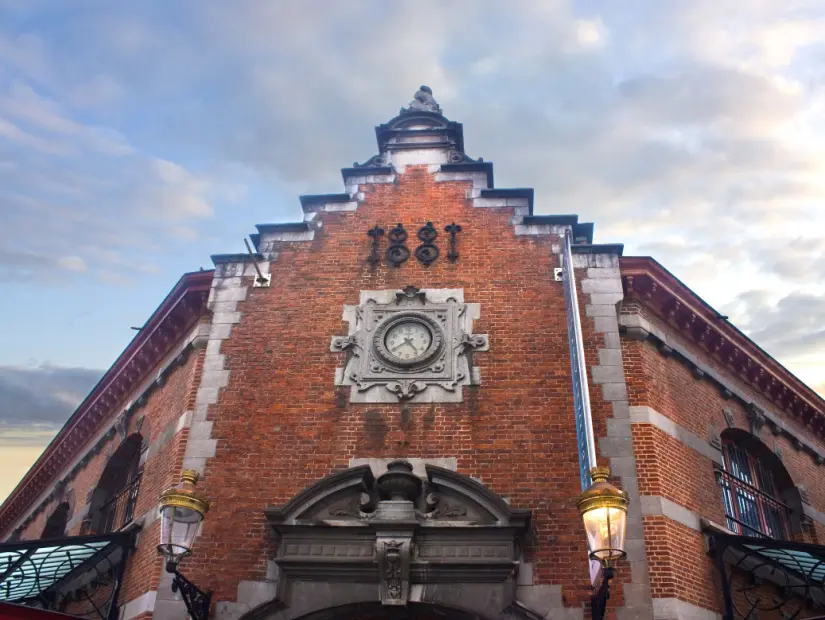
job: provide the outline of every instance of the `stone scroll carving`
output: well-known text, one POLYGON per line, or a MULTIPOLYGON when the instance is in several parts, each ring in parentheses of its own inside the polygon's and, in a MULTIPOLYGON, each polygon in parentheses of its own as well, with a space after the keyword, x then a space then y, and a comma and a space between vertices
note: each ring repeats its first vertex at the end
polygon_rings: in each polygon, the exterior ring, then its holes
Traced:
POLYGON ((301 591, 311 592, 311 605, 326 608, 353 602, 352 597, 386 606, 406 606, 411 600, 413 586, 418 586, 418 596, 437 604, 451 604, 467 610, 490 611, 482 607, 495 600, 502 610, 513 603, 515 571, 524 539, 530 528, 530 510, 514 509, 481 484, 468 477, 440 467, 426 465, 426 479, 415 475, 411 463, 398 459, 387 464, 387 470, 375 479, 369 465, 354 467, 329 476, 301 492, 282 507, 269 507, 264 513, 277 538, 276 562, 285 580, 283 601, 299 600, 301 591), (464 595, 467 601, 453 600, 464 595))
POLYGON ((488 351, 488 336, 471 333, 473 321, 479 317, 479 305, 464 303, 463 289, 420 289, 410 285, 402 290, 362 291, 359 306, 345 306, 343 318, 349 323, 349 334, 332 337, 331 352, 347 354, 345 366, 336 370, 335 385, 351 386, 350 401, 367 403, 422 402, 462 402, 463 386, 480 384, 480 371, 472 365, 474 352, 488 351))

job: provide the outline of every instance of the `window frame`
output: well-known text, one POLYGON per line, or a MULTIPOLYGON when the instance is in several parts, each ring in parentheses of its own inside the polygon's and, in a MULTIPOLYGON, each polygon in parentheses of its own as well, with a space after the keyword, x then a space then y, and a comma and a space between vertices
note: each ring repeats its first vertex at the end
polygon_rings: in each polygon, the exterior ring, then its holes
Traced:
POLYGON ((791 510, 780 498, 780 488, 776 481, 775 473, 769 465, 744 445, 729 438, 723 438, 722 443, 723 464, 717 475, 722 495, 723 507, 728 528, 738 534, 781 540, 791 539, 791 510))

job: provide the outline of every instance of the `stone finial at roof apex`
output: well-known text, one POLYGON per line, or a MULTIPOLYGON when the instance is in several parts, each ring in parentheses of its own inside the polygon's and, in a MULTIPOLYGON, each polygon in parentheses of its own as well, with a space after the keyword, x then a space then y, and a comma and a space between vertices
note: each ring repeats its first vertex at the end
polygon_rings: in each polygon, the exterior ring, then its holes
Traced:
POLYGON ((438 114, 442 114, 442 110, 434 98, 430 87, 423 84, 415 94, 413 99, 407 108, 401 108, 400 112, 401 114, 419 111, 424 111, 433 112, 438 114))

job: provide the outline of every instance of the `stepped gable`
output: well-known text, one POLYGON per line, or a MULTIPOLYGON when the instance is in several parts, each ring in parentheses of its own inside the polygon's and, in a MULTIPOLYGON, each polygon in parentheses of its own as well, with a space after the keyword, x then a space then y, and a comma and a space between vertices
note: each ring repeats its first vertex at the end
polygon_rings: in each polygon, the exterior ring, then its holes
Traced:
MULTIPOLYGON (((437 182, 467 181, 472 183, 472 188, 467 190, 467 197, 473 207, 484 208, 511 207, 515 211, 511 220, 516 235, 564 234, 565 227, 572 227, 576 252, 621 252, 621 246, 616 244, 587 247, 593 243, 593 223, 579 223, 577 215, 535 215, 534 210, 534 190, 530 188, 495 188, 493 163, 469 156, 465 149, 463 125, 446 117, 427 86, 422 86, 408 107, 402 108, 397 116, 375 128, 378 153, 363 161, 341 169, 345 192, 338 193, 314 194, 299 196, 304 218, 301 222, 271 223, 257 224, 257 232, 249 235, 262 260, 274 260, 277 255, 276 246, 282 242, 311 241, 322 224, 318 214, 326 212, 354 212, 365 199, 364 185, 394 184, 408 167, 425 165, 437 182)), ((250 259, 242 256, 217 254, 212 257, 216 264, 250 259)))

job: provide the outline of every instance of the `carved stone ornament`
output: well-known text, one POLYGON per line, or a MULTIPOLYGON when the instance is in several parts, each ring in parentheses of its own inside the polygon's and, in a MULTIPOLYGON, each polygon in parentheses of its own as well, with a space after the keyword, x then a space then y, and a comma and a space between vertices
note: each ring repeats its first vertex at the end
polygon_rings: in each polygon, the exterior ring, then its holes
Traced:
MULTIPOLYGON (((374 479, 370 465, 362 465, 332 474, 300 492, 284 506, 266 508, 265 515, 277 538, 276 562, 283 578, 283 590, 271 604, 281 620, 290 620, 320 609, 336 608, 344 604, 379 603, 384 606, 407 606, 410 601, 456 606, 493 619, 514 602, 513 577, 525 538, 530 530, 530 510, 512 508, 501 498, 470 477, 433 465, 425 465, 426 479, 415 475, 411 463, 399 460, 388 463, 386 472, 374 479), (417 599, 410 595, 414 585, 418 590, 417 599)), ((268 617, 265 604, 257 617, 268 617)))
POLYGON ((409 286, 402 290, 362 291, 360 306, 344 306, 344 320, 350 323, 348 336, 333 336, 330 351, 347 353, 346 365, 336 371, 335 384, 339 386, 351 385, 350 401, 370 403, 419 402, 462 402, 462 386, 480 384, 480 372, 472 366, 472 352, 489 350, 487 335, 472 334, 472 322, 479 317, 479 304, 464 304, 463 289, 422 290, 409 286))
POLYGON ((747 406, 747 407, 745 412, 750 425, 750 432, 754 435, 758 437, 766 421, 766 418, 762 409, 752 403, 747 406))
POLYGON ((115 423, 115 429, 118 436, 121 442, 126 438, 128 433, 129 417, 125 410, 117 419, 115 423))
POLYGON ((441 114, 442 110, 434 98, 431 88, 423 84, 415 94, 413 101, 411 101, 408 108, 402 108, 400 112, 402 114, 418 111, 423 111, 441 114))

